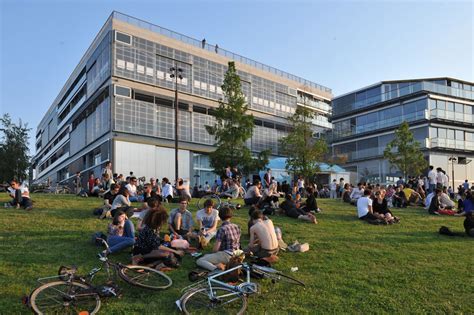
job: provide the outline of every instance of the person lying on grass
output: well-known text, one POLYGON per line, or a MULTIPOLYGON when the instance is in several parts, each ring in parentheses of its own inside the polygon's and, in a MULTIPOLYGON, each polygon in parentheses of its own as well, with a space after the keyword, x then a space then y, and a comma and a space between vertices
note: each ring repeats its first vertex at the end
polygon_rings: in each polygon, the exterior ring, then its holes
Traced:
POLYGON ((315 215, 310 212, 306 212, 303 210, 298 208, 291 195, 287 194, 285 197, 285 199, 280 206, 280 208, 284 211, 285 215, 289 216, 289 217, 305 221, 308 221, 312 223, 317 224, 318 223, 316 219, 315 215))
POLYGON ((207 254, 196 261, 196 264, 200 267, 212 271, 216 269, 225 270, 225 266, 229 261, 234 251, 240 249, 240 240, 241 232, 240 227, 230 222, 234 212, 228 207, 222 207, 219 211, 219 216, 222 221, 221 226, 217 232, 216 237, 216 241, 214 245, 212 254, 207 254))
POLYGON ((451 215, 451 216, 455 215, 455 211, 454 210, 446 209, 444 205, 442 205, 440 200, 442 195, 442 191, 439 187, 435 189, 435 194, 432 199, 428 210, 430 214, 439 215, 451 215))
POLYGON ((250 239, 249 244, 246 251, 251 252, 256 256, 260 258, 268 257, 273 255, 277 255, 279 250, 279 245, 274 226, 272 220, 264 217, 262 211, 258 210, 254 210, 251 215, 252 225, 249 230, 250 239))
POLYGON ((102 255, 106 255, 115 253, 129 247, 133 246, 135 242, 135 232, 133 223, 128 218, 125 212, 117 210, 113 218, 112 223, 109 224, 108 229, 108 236, 107 240, 109 245, 109 249, 103 250, 102 255))
POLYGON ((399 218, 394 216, 388 207, 388 202, 386 198, 385 199, 386 192, 383 188, 376 192, 374 194, 373 204, 372 206, 373 208, 373 212, 377 214, 383 215, 385 220, 390 224, 397 223, 400 221, 399 218))
POLYGON ((144 260, 156 260, 166 258, 173 254, 180 256, 184 256, 184 252, 180 250, 176 250, 162 245, 163 241, 160 237, 160 228, 167 222, 168 216, 165 208, 161 205, 156 208, 150 209, 146 215, 143 222, 143 227, 139 233, 133 251, 132 263, 135 264, 142 262, 144 260))

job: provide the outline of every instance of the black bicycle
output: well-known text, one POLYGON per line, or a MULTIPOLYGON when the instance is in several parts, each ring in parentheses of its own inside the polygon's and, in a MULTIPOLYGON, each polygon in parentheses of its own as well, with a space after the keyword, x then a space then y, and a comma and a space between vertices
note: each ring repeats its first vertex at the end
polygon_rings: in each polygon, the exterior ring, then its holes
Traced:
MULTIPOLYGON (((102 266, 94 268, 85 276, 81 276, 77 274, 77 268, 61 266, 56 276, 40 278, 38 280, 42 285, 33 290, 29 297, 29 305, 35 314, 78 314, 83 312, 85 314, 96 314, 100 309, 102 297, 116 297, 120 295, 120 289, 116 284, 117 275, 129 284, 140 287, 155 290, 160 290, 168 288, 172 285, 172 280, 164 273, 148 267, 133 265, 124 265, 120 263, 111 262, 106 256, 98 255, 99 259, 102 263, 102 266), (92 282, 96 274, 105 269, 107 276, 107 281, 101 285, 93 285, 92 282), (53 279, 57 279, 54 281, 49 281, 53 279)), ((108 248, 107 241, 100 239, 104 245, 108 248)))

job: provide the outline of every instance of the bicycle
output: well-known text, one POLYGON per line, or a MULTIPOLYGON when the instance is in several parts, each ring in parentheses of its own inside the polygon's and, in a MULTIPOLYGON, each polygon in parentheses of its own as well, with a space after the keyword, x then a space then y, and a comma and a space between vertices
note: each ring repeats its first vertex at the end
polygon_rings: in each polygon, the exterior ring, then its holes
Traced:
MULTIPOLYGON (((32 310, 37 314, 60 314, 79 313, 96 314, 100 309, 102 297, 116 297, 120 296, 120 289, 115 283, 118 274, 124 281, 131 285, 154 290, 160 290, 168 288, 172 285, 172 280, 165 274, 149 267, 133 265, 124 265, 120 263, 111 262, 106 256, 98 254, 99 259, 102 263, 102 266, 94 268, 85 276, 81 276, 76 274, 78 268, 61 266, 56 276, 47 277, 36 279, 41 285, 31 292, 28 303, 32 310), (93 277, 103 269, 105 269, 107 276, 107 281, 102 285, 92 285, 93 277), (43 282, 45 280, 50 280, 55 278, 58 279, 55 281, 43 282)), ((108 249, 108 245, 106 241, 102 239, 96 239, 103 243, 108 249)))
POLYGON ((275 269, 254 264, 248 263, 243 263, 227 270, 214 273, 213 272, 205 279, 183 289, 184 293, 179 300, 175 302, 180 311, 186 314, 237 314, 239 315, 244 313, 248 304, 247 298, 251 295, 260 293, 259 285, 255 282, 251 282, 251 275, 261 278, 270 278, 274 284, 277 281, 285 281, 290 284, 305 286, 305 284, 301 281, 286 275, 275 269), (242 268, 245 272, 245 281, 238 284, 231 284, 216 279, 222 276, 238 270, 242 268))
POLYGON ((198 210, 204 208, 204 204, 206 200, 210 199, 212 200, 214 204, 214 208, 218 210, 223 207, 228 207, 234 210, 237 210, 241 208, 241 205, 232 203, 229 198, 226 200, 222 200, 224 199, 218 196, 220 195, 214 194, 210 194, 204 196, 199 199, 196 205, 198 210))

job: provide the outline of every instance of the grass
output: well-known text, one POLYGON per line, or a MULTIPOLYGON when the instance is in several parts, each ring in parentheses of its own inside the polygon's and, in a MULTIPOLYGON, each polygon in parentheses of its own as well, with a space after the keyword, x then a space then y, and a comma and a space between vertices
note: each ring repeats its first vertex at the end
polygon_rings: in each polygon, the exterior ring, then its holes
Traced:
MULTIPOLYGON (((440 226, 445 225, 456 231, 462 231, 462 218, 454 217, 429 216, 423 208, 411 208, 393 211, 403 220, 399 225, 375 226, 359 222, 355 216, 355 209, 340 202, 326 199, 319 201, 319 206, 325 210, 318 217, 319 225, 314 225, 284 217, 273 217, 274 225, 281 227, 285 241, 289 243, 295 240, 310 243, 310 251, 305 253, 282 253, 275 268, 297 277, 306 283, 305 289, 262 281, 262 295, 250 297, 248 314, 383 313, 473 313, 474 282, 473 278, 474 239, 465 237, 447 237, 437 233, 440 226), (296 266, 300 269, 292 274, 290 268, 296 266)), ((36 278, 56 274, 60 265, 77 265, 81 274, 100 264, 96 257, 98 250, 89 240, 93 232, 105 229, 108 222, 92 217, 92 208, 100 204, 99 199, 57 195, 38 195, 34 194, 35 209, 29 213, 22 210, 3 209, 0 218, 0 314, 13 314, 28 313, 28 309, 21 304, 21 298, 37 286, 36 278)), ((193 258, 187 256, 178 270, 169 273, 175 283, 167 291, 155 292, 129 286, 121 281, 119 285, 124 291, 123 298, 105 300, 100 311, 104 314, 177 314, 174 302, 180 295, 180 290, 189 284, 187 273, 195 267, 193 258)), ((246 232, 247 208, 243 208, 236 215, 234 222, 242 227, 244 244, 248 239, 246 232)), ((129 262, 129 257, 125 252, 111 257, 114 261, 129 262)), ((2 203, 9 199, 4 194, 0 199, 2 203)), ((195 212, 196 208, 192 205, 190 211, 195 212)))

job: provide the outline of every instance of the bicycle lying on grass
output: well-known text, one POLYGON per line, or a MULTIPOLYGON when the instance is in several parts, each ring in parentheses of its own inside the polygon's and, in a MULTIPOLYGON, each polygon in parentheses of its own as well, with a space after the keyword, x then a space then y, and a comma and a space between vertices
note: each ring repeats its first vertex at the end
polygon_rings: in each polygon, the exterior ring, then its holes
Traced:
MULTIPOLYGON (((29 297, 28 303, 32 310, 37 314, 77 314, 83 312, 86 314, 95 314, 99 311, 102 297, 118 297, 120 294, 120 289, 116 284, 117 274, 126 282, 131 285, 154 290, 160 290, 168 288, 172 285, 172 280, 165 274, 149 267, 132 265, 127 266, 120 263, 111 262, 106 256, 98 255, 99 259, 102 263, 102 266, 94 268, 85 276, 76 275, 77 268, 61 266, 57 276, 39 278, 38 280, 42 285, 33 290, 29 297), (96 286, 92 284, 93 277, 104 268, 107 275, 107 280, 104 284, 96 286), (45 282, 53 279, 58 279, 55 281, 45 282)), ((99 239, 104 245, 108 248, 107 242, 103 239, 99 239)))
POLYGON ((204 208, 204 204, 206 200, 212 200, 214 205, 214 208, 218 210, 222 207, 228 207, 234 210, 237 210, 241 208, 241 204, 235 204, 230 201, 230 198, 222 198, 217 194, 210 194, 202 196, 199 200, 198 200, 196 205, 198 210, 204 208))
POLYGON ((296 279, 286 275, 275 269, 250 263, 243 263, 234 267, 224 271, 212 272, 206 278, 183 289, 184 293, 176 303, 180 311, 186 314, 237 314, 239 315, 244 313, 248 305, 247 296, 260 293, 259 285, 251 280, 251 276, 258 278, 266 278, 271 279, 272 283, 279 281, 283 281, 289 284, 299 285, 305 287, 304 283, 296 279), (239 269, 244 271, 245 281, 235 284, 230 284, 218 279, 239 269))

